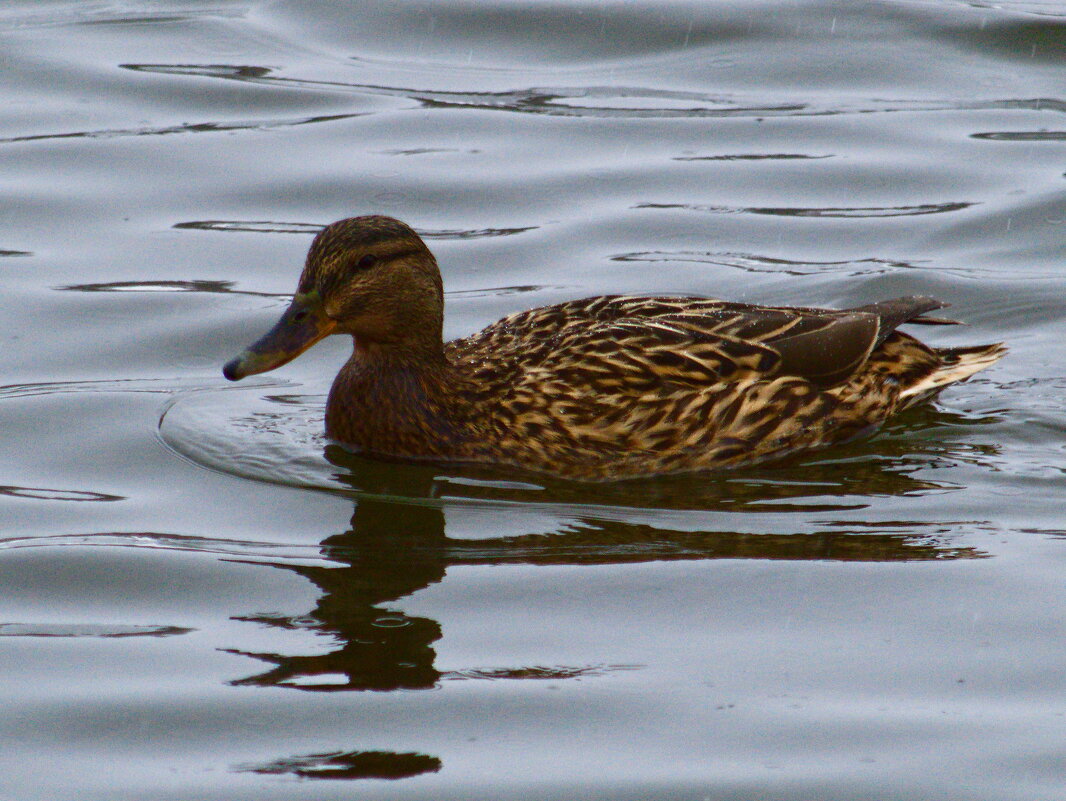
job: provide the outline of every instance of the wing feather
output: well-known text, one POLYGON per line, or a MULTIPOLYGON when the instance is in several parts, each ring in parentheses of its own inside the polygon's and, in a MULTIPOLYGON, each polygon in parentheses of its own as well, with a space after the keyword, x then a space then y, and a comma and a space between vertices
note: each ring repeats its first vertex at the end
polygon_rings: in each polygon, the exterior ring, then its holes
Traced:
POLYGON ((804 378, 824 389, 846 382, 865 364, 871 353, 896 327, 944 304, 925 297, 901 298, 847 310, 753 306, 710 298, 605 296, 573 301, 511 315, 471 337, 448 344, 450 358, 471 362, 511 357, 542 378, 550 372, 574 387, 584 382, 592 389, 644 393, 654 386, 673 385, 705 386, 725 380, 785 376, 804 378))

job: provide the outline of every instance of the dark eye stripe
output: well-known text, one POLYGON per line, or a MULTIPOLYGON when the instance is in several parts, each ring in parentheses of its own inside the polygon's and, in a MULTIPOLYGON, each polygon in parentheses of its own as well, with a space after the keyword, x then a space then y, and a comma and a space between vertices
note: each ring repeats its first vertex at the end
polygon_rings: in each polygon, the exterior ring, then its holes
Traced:
POLYGON ((406 249, 400 250, 379 257, 379 261, 389 261, 421 254, 423 251, 416 248, 410 248, 406 249))
POLYGON ((388 253, 380 254, 366 253, 356 263, 355 267, 358 269, 368 269, 376 265, 402 258, 415 255, 421 252, 417 249, 413 248, 409 248, 388 253))

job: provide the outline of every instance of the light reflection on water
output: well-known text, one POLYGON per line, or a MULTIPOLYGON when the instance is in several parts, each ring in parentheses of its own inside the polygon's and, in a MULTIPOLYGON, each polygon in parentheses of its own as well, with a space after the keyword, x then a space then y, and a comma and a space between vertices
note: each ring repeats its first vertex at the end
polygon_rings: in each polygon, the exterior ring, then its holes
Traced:
POLYGON ((307 0, 95 4, 17 0, 0 9, 4 41, 0 271, 5 290, 0 407, 0 727, 5 733, 0 792, 20 798, 323 798, 346 786, 369 798, 1058 798, 1061 794, 1063 607, 1064 352, 1062 62, 1066 17, 1060 2, 742 3, 365 3, 360 7, 307 0), (516 310, 599 293, 685 293, 764 303, 841 306, 911 293, 938 296, 966 326, 933 332, 943 346, 1006 339, 1012 352, 999 366, 866 440, 750 471, 590 486, 495 469, 379 463, 344 452, 321 435, 323 396, 347 346, 327 341, 281 371, 238 387, 224 385, 218 366, 269 325, 293 290, 310 236, 333 219, 373 211, 403 217, 429 240, 446 277, 449 337, 465 334, 516 310))

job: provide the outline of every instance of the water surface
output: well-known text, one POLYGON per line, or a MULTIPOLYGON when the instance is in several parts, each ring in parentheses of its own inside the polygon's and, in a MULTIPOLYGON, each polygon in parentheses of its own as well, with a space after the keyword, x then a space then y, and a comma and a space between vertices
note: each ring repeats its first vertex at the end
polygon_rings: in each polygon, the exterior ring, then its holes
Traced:
POLYGON ((2 6, 0 272, 5 294, 0 353, 0 796, 21 799, 585 798, 590 799, 1060 799, 1065 774, 1066 420, 1064 224, 1066 6, 1059 2, 491 2, 13 2, 2 6), (692 293, 756 303, 841 306, 907 294, 938 296, 966 326, 928 332, 937 345, 1007 341, 1009 358, 868 439, 759 470, 593 486, 502 473, 377 463, 338 451, 320 433, 324 395, 348 345, 330 340, 276 373, 228 386, 219 366, 269 326, 291 294, 311 235, 331 220, 374 211, 415 225, 439 257, 447 290, 446 335, 465 335, 512 311, 598 293, 692 293))

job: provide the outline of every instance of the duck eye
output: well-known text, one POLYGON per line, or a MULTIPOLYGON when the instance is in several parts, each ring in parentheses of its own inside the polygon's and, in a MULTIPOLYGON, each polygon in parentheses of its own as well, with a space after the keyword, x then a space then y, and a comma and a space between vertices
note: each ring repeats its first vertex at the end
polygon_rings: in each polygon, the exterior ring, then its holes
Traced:
POLYGON ((378 260, 377 256, 370 254, 364 254, 358 261, 356 265, 357 269, 367 269, 375 265, 378 260))

